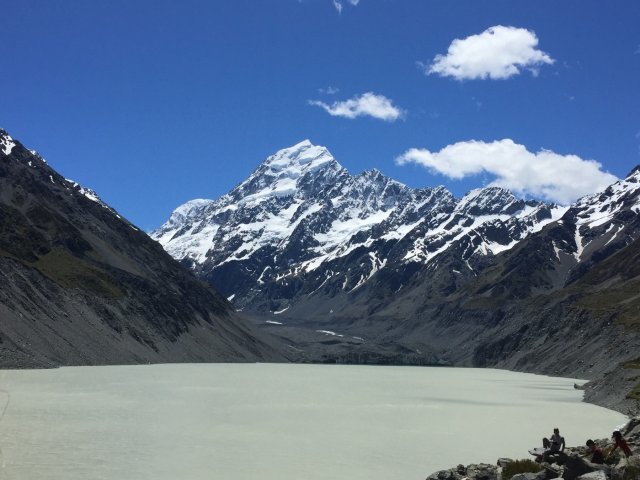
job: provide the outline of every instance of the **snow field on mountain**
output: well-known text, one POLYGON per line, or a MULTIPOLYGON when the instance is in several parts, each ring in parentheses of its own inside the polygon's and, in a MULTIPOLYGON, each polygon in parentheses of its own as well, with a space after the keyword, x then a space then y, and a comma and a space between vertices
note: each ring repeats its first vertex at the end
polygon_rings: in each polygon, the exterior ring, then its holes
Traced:
MULTIPOLYGON (((165 226, 152 234, 176 258, 189 258, 198 263, 205 262, 208 249, 222 247, 236 237, 240 239, 241 246, 218 262, 218 266, 228 262, 246 260, 259 249, 268 245, 284 246, 302 221, 320 211, 324 207, 302 193, 298 184, 303 175, 320 171, 322 167, 332 165, 335 171, 343 170, 324 147, 314 146, 307 140, 292 147, 284 149, 269 157, 247 180, 216 202, 195 200, 178 207, 165 226), (227 229, 210 222, 208 227, 203 227, 201 222, 207 222, 203 206, 210 208, 215 205, 219 214, 233 207, 234 211, 247 207, 257 208, 261 213, 239 221, 227 229), (274 212, 259 207, 273 197, 289 196, 293 199, 291 205, 274 212), (300 208, 302 212, 294 221, 293 217, 300 208), (223 236, 215 239, 219 229, 223 236), (239 197, 233 195, 238 192, 244 193, 239 197)), ((338 216, 325 229, 313 233, 312 238, 318 243, 309 250, 315 253, 314 258, 302 261, 298 270, 313 271, 325 262, 347 255, 360 246, 370 247, 372 239, 361 242, 352 242, 354 235, 385 223, 410 211, 419 212, 430 202, 434 202, 433 196, 447 191, 439 187, 427 198, 409 205, 401 205, 399 199, 393 195, 386 200, 386 209, 372 208, 371 202, 379 202, 378 196, 357 197, 358 193, 371 188, 371 178, 381 179, 382 175, 375 171, 367 175, 361 175, 339 189, 339 194, 329 200, 338 216)), ((423 245, 428 239, 439 240, 450 214, 443 213, 436 216, 443 222, 426 233, 425 240, 418 241, 413 252, 408 252, 405 258, 421 261, 429 261, 436 254, 427 252, 423 245)), ((494 198, 489 198, 486 191, 478 188, 465 196, 454 209, 457 214, 473 208, 483 208, 487 202, 501 203, 494 198)), ((424 217, 406 224, 401 221, 389 226, 380 238, 384 240, 399 240, 424 222, 424 217)), ((448 242, 454 241, 484 222, 510 219, 509 215, 478 217, 470 227, 456 229, 457 235, 448 242)), ((383 195, 390 186, 409 191, 406 186, 385 178, 388 183, 382 189, 383 195)), ((488 251, 509 248, 504 245, 492 244, 488 251)), ((509 207, 516 200, 508 193, 509 199, 501 208, 509 207)), ((518 217, 526 217, 533 208, 527 206, 518 217)), ((437 252, 447 249, 448 243, 437 252)))
MULTIPOLYGON (((506 252, 546 226, 563 218, 570 208, 536 201, 519 199, 503 187, 476 188, 457 201, 444 187, 412 189, 385 176, 375 169, 352 176, 334 159, 325 147, 316 146, 306 140, 269 156, 246 180, 216 201, 195 200, 177 208, 166 223, 151 234, 176 260, 190 259, 199 273, 210 276, 222 267, 226 273, 237 269, 247 281, 238 293, 240 298, 254 287, 277 284, 287 285, 288 279, 304 278, 305 290, 315 292, 328 282, 338 285, 346 292, 359 288, 383 269, 402 269, 404 265, 418 263, 437 268, 437 257, 450 251, 473 271, 474 259, 506 252)), ((592 239, 583 240, 581 230, 586 224, 591 228, 604 226, 623 208, 640 211, 637 193, 639 171, 626 180, 616 183, 603 192, 585 197, 570 210, 578 212, 574 246, 555 243, 552 248, 565 251, 579 261, 583 259, 583 250, 592 239), (628 198, 636 196, 630 208, 628 198)))
MULTIPOLYGON (((576 217, 575 238, 576 253, 574 255, 576 260, 580 261, 583 251, 592 240, 583 238, 582 229, 592 230, 611 222, 620 211, 626 208, 636 213, 640 213, 640 170, 636 170, 625 179, 614 183, 602 192, 585 196, 578 200, 574 207, 578 212, 576 217)), ((623 226, 618 226, 605 245, 613 241, 619 233, 624 230, 623 226)), ((614 225, 609 225, 604 233, 607 234, 613 229, 614 225)))

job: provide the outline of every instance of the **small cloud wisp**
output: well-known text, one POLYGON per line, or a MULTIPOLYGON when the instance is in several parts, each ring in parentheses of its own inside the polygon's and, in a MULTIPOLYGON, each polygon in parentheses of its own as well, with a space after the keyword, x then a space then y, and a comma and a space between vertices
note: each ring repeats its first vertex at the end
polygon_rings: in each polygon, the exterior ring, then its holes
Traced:
MULTIPOLYGON (((332 0, 334 6, 340 15, 342 13, 343 5, 343 0, 332 0)), ((357 6, 360 0, 346 0, 348 4, 350 4, 353 6, 357 6)))
POLYGON ((308 104, 320 107, 331 115, 351 119, 363 116, 367 116, 390 122, 396 121, 404 116, 405 112, 401 109, 395 106, 391 100, 382 95, 378 95, 372 92, 368 92, 344 101, 337 101, 330 104, 317 100, 310 100, 308 104))

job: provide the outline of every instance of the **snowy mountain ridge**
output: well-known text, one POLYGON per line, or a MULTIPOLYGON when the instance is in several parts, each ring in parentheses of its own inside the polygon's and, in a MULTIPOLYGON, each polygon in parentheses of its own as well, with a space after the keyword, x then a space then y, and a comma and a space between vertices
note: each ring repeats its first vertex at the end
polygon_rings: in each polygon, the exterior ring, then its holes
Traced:
POLYGON ((626 178, 614 183, 601 192, 585 196, 578 200, 571 208, 572 220, 575 225, 575 250, 573 254, 578 262, 598 249, 619 241, 628 244, 636 238, 635 232, 629 232, 629 221, 632 215, 640 215, 640 167, 636 167, 626 178))
POLYGON ((495 187, 473 190, 458 201, 443 187, 413 189, 385 176, 376 169, 353 176, 336 161, 327 149, 306 140, 270 156, 242 183, 217 200, 193 200, 178 207, 165 224, 150 234, 172 255, 230 295, 235 294, 235 302, 249 301, 263 285, 282 286, 302 278, 316 289, 325 284, 338 282, 344 291, 350 291, 362 285, 382 269, 413 262, 427 264, 441 253, 460 244, 464 244, 464 258, 492 255, 510 248, 523 238, 562 216, 566 208, 535 201, 520 200, 507 190, 495 187), (219 285, 217 279, 234 277, 236 284, 219 285), (364 253, 364 257, 351 266, 348 259, 364 253))

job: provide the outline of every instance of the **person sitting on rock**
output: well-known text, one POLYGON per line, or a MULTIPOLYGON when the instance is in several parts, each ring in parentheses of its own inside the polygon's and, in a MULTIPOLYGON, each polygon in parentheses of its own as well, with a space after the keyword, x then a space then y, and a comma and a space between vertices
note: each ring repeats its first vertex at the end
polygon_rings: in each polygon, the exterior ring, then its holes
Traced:
POLYGON ((554 432, 550 439, 551 440, 543 439, 543 445, 548 448, 543 455, 543 461, 548 462, 551 455, 564 452, 565 446, 565 439, 561 436, 557 427, 552 431, 554 432))
POLYGON ((621 431, 615 430, 612 435, 612 439, 614 440, 614 444, 609 454, 610 455, 619 447, 623 452, 626 457, 632 456, 632 453, 627 442, 622 436, 621 431))
POLYGON ((592 439, 588 439, 586 443, 588 449, 592 456, 590 462, 597 464, 604 464, 604 457, 602 449, 598 447, 592 439))

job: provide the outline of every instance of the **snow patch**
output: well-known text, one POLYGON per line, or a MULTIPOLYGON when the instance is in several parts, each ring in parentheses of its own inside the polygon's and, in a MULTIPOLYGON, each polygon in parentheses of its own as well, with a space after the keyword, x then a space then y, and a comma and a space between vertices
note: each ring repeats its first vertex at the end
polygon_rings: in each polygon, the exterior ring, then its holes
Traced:
POLYGON ((576 225, 575 229, 574 240, 575 238, 576 252, 573 254, 577 261, 580 261, 580 258, 583 252, 584 246, 583 248, 582 238, 579 231, 579 225, 576 225))
POLYGON ((622 226, 617 226, 612 224, 607 230, 608 231, 604 233, 608 233, 611 230, 615 228, 615 231, 611 236, 604 246, 606 246, 610 243, 616 239, 618 234, 623 228, 622 226))
POLYGON ((16 146, 16 144, 13 140, 12 137, 7 134, 3 134, 5 135, 0 135, 0 148, 4 154, 5 155, 9 155, 14 147, 16 146))
POLYGON ((338 334, 332 331, 322 330, 316 330, 317 333, 322 333, 329 336, 344 337, 344 335, 340 334, 338 334))
POLYGON ((87 198, 92 201, 98 203, 102 204, 101 200, 100 199, 94 191, 90 189, 86 189, 82 187, 80 187, 78 191, 87 198))

